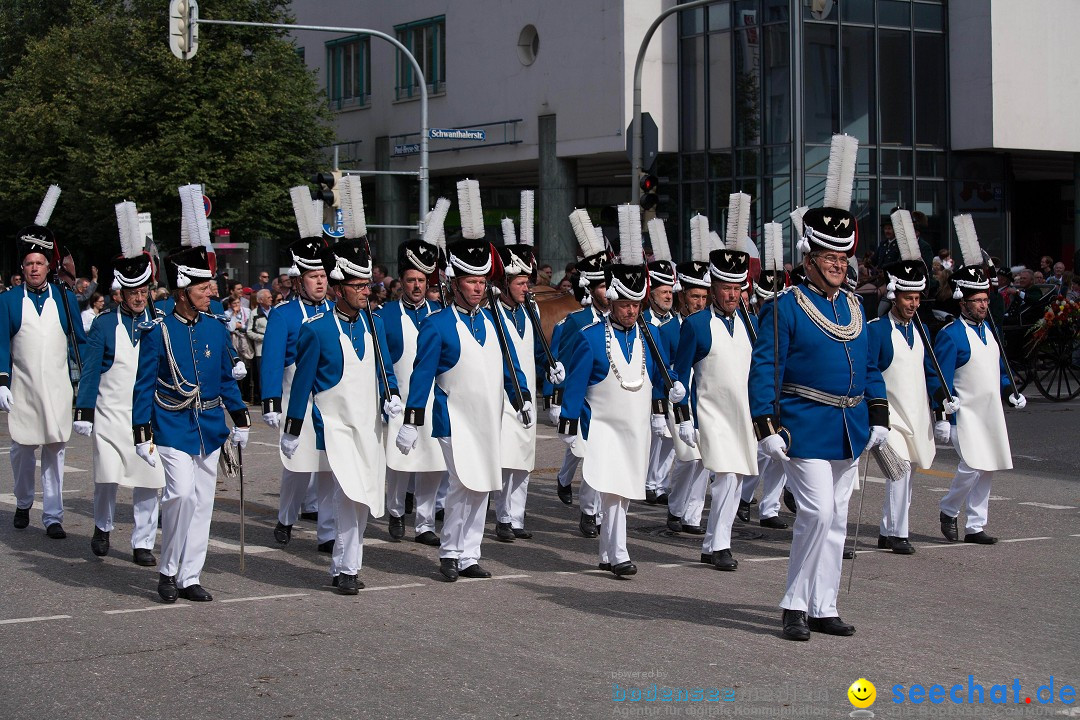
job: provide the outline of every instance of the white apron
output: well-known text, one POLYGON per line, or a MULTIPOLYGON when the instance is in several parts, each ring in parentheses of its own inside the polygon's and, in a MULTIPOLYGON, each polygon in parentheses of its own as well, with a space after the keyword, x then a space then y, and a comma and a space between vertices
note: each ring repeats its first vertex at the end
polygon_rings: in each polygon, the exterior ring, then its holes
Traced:
POLYGON ((339 319, 335 316, 343 359, 342 377, 334 387, 314 393, 314 402, 322 414, 325 454, 340 489, 349 499, 367 506, 372 517, 382 517, 385 507, 385 467, 384 441, 374 349, 375 336, 360 318, 358 325, 366 330, 364 360, 358 357, 349 337, 343 330, 339 319))
MULTIPOLYGON (((404 422, 404 412, 389 420, 385 450, 388 468, 402 472, 443 472, 446 468, 439 442, 431 436, 434 393, 429 393, 425 406, 425 417, 429 420, 425 425, 417 427, 418 437, 416 445, 408 455, 402 454, 396 444, 397 434, 404 422)), ((401 397, 408 399, 410 381, 416 356, 418 329, 403 310, 401 320, 403 348, 401 357, 393 364, 401 397)))
POLYGON ((460 356, 456 365, 437 377, 437 383, 446 395, 451 432, 450 443, 456 467, 463 471, 458 478, 467 489, 476 492, 491 492, 502 488, 502 469, 499 445, 495 441, 501 434, 504 387, 503 359, 495 329, 485 315, 480 313, 481 321, 485 323, 485 344, 481 346, 462 321, 457 309, 449 308, 454 316, 460 344, 460 356))
POLYGON ((709 353, 694 366, 694 378, 696 385, 698 427, 700 431, 699 446, 704 467, 715 473, 734 473, 746 476, 758 475, 757 444, 750 416, 747 380, 751 362, 752 346, 744 322, 737 315, 734 320, 734 333, 730 336, 724 321, 711 310, 710 329, 712 341, 709 353))
POLYGON ((56 290, 52 285, 48 285, 48 295, 39 314, 24 285, 21 326, 11 341, 12 374, 11 378, 12 408, 9 414, 9 430, 12 440, 22 445, 32 446, 68 441, 71 433, 73 414, 73 390, 68 368, 68 337, 60 320, 58 305, 54 297, 56 290))
MULTIPOLYGON (((641 379, 643 383, 636 393, 623 388, 610 369, 604 380, 586 389, 586 400, 591 411, 588 442, 585 451, 582 467, 583 478, 596 492, 613 494, 632 500, 644 499, 651 438, 651 425, 652 383, 646 371, 641 379)), ((635 383, 642 372, 643 342, 639 331, 635 338, 629 362, 624 359, 623 352, 615 341, 610 323, 605 323, 605 332, 611 347, 611 361, 626 383, 635 383)))
MULTIPOLYGON (((503 468, 516 469, 532 472, 535 466, 536 425, 526 429, 519 419, 508 397, 504 395, 501 440, 501 460, 503 468)), ((531 381, 536 377, 534 346, 534 332, 531 322, 526 322, 524 336, 520 336, 512 316, 502 303, 497 302, 508 338, 516 350, 520 368, 527 379, 531 381)))
POLYGON ((886 317, 879 322, 890 322, 893 359, 890 365, 882 373, 886 386, 890 412, 889 416, 890 428, 888 442, 902 459, 914 463, 922 469, 931 468, 936 452, 930 411, 927 399, 924 365, 925 349, 919 332, 913 326, 914 341, 910 349, 903 335, 897 330, 891 317, 886 317))
POLYGON ((966 364, 956 369, 954 380, 955 390, 962 404, 956 415, 957 440, 964 462, 976 470, 989 471, 1012 469, 1011 450, 1000 395, 1000 350, 991 332, 987 332, 985 345, 968 323, 958 319, 963 324, 970 346, 970 359, 966 364))
MULTIPOLYGON (((308 398, 301 430, 299 444, 292 458, 288 458, 279 450, 279 456, 285 469, 294 472, 301 473, 327 471, 331 469, 324 452, 317 451, 315 431, 312 420, 312 400, 308 398)), ((296 370, 295 361, 284 368, 282 380, 282 411, 287 413, 291 394, 291 386, 296 370)), ((303 301, 298 301, 305 323, 310 319, 307 306, 303 301)), ((279 436, 284 434, 286 422, 281 422, 279 428, 279 436)), ((320 305, 319 312, 333 312, 320 305)), ((319 313, 313 313, 312 317, 319 313)))
POLYGON ((160 462, 153 468, 136 455, 131 439, 132 415, 132 395, 138 369, 139 351, 137 344, 133 343, 122 317, 119 317, 115 330, 115 351, 111 367, 100 375, 98 396, 96 402, 93 429, 93 454, 94 482, 102 484, 118 484, 125 487, 161 488, 165 486, 164 466, 160 462))

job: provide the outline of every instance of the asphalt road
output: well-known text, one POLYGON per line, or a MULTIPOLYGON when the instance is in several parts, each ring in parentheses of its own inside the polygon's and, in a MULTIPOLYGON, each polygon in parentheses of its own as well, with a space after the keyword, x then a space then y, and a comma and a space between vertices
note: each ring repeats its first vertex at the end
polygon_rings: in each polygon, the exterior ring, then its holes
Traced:
MULTIPOLYGON (((264 718, 562 718, 624 716, 847 717, 853 710, 846 689, 861 677, 876 685, 875 717, 1080 717, 1080 705, 1061 702, 1080 682, 1080 625, 1076 600, 1080 571, 1080 401, 1056 406, 1033 398, 1027 409, 1008 413, 1016 468, 995 478, 988 530, 1004 540, 993 547, 945 543, 938 532, 937 505, 957 460, 952 450, 942 449, 932 470, 916 475, 911 525, 916 554, 907 558, 874 549, 884 486, 870 467, 851 592, 846 591, 851 562, 845 562, 840 614, 858 628, 850 639, 815 635, 808 644, 782 641, 777 603, 783 593, 789 532, 736 522, 733 550, 741 565, 736 573, 720 573, 697 562, 701 541, 667 532, 664 508, 633 503, 628 523, 629 547, 640 574, 624 581, 596 569, 596 542, 576 533, 577 509, 563 506, 554 495, 554 475, 565 446, 543 425, 527 518, 534 539, 499 544, 489 522, 482 563, 496 575, 492 580, 440 582, 436 550, 407 541, 389 543, 385 519, 369 523, 362 579, 368 587, 355 598, 338 597, 328 585, 328 556, 316 553, 312 523, 299 523, 285 550, 273 543, 279 467, 274 433, 260 424, 246 453, 246 573, 239 573, 238 486, 233 479, 220 484, 203 584, 216 596, 213 603, 162 605, 155 594, 156 570, 130 563, 130 493, 121 491, 112 553, 99 560, 88 549, 93 527, 89 441, 77 437, 68 448, 63 542, 46 539, 36 505, 29 530, 13 530, 10 465, 0 465, 0 559, 0 717, 9 718, 264 718), (946 692, 940 705, 907 699, 915 684, 928 690, 936 683, 946 692), (677 703, 650 699, 653 685, 687 694, 677 703), (1047 693, 1052 680, 1054 703, 1041 704, 1047 693), (990 704, 1004 691, 1008 704, 990 704)), ((861 497, 854 496, 849 520, 853 535, 861 497)))

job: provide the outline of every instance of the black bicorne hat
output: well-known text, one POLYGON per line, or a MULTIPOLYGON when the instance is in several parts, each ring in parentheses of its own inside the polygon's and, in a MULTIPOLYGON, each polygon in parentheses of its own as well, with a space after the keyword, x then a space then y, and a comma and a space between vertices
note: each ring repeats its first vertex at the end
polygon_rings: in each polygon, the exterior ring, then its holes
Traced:
POLYGON ((778 290, 782 290, 786 284, 786 274, 782 271, 778 271, 766 270, 761 272, 754 284, 754 297, 766 300, 770 299, 775 295, 778 290))
POLYGON ((709 275, 716 281, 742 284, 746 283, 749 269, 749 255, 745 252, 721 248, 711 251, 709 255, 709 275))
POLYGON ((806 275, 805 266, 800 265, 794 268, 790 274, 790 283, 792 286, 799 285, 805 285, 806 281, 806 275))
POLYGON ((398 247, 398 261, 399 273, 412 269, 420 272, 426 276, 436 275, 440 267, 438 246, 416 239, 412 239, 402 243, 398 247))
POLYGON ((332 247, 324 248, 321 253, 320 268, 325 268, 330 284, 335 285, 352 279, 371 280, 373 273, 373 264, 366 239, 346 239, 335 243, 332 247))
POLYGON ((536 275, 536 260, 533 246, 525 244, 513 244, 496 247, 504 268, 504 273, 507 277, 519 275, 526 275, 534 282, 536 275))
POLYGON ((481 239, 464 239, 447 244, 447 266, 446 273, 448 277, 475 276, 489 276, 492 269, 492 245, 485 240, 481 239))
POLYGON ((605 268, 606 295, 609 300, 620 300, 643 301, 649 290, 649 274, 645 265, 635 265, 613 264, 605 268))
POLYGON ((113 260, 114 278, 121 287, 136 288, 149 284, 153 280, 154 274, 153 263, 150 254, 145 252, 135 257, 127 258, 122 254, 117 255, 113 260))
POLYGON ((684 290, 692 287, 703 288, 707 289, 711 287, 711 283, 709 267, 709 263, 698 261, 689 261, 680 263, 676 266, 678 279, 681 285, 684 290))
POLYGON ((321 237, 316 238, 303 238, 290 244, 288 248, 293 263, 289 270, 289 275, 295 277, 307 271, 324 269, 322 252, 329 246, 327 241, 321 237))
POLYGON ((185 247, 171 254, 165 259, 166 273, 169 286, 175 289, 180 289, 211 280, 213 277, 205 245, 190 247, 185 247))
POLYGON ((586 257, 576 263, 575 267, 579 273, 579 284, 583 287, 593 287, 605 281, 605 268, 611 264, 607 251, 593 254, 586 257))
POLYGON ((847 210, 827 207, 810 209, 803 216, 803 234, 798 247, 804 252, 819 251, 843 252, 850 256, 854 254, 857 242, 857 224, 854 216, 847 210))
POLYGON ((949 280, 954 289, 953 298, 957 299, 968 298, 976 294, 989 291, 990 283, 982 268, 974 265, 967 265, 957 268, 952 274, 949 280))
POLYGON ((904 260, 891 264, 884 269, 888 273, 889 282, 887 288, 888 292, 887 299, 895 299, 895 292, 920 292, 926 289, 927 281, 925 266, 921 260, 904 260))
POLYGON ((53 231, 46 227, 37 224, 26 226, 18 232, 16 245, 19 265, 29 253, 40 253, 48 259, 51 269, 55 270, 59 259, 58 248, 53 231))
POLYGON ((659 286, 672 286, 676 291, 682 288, 679 285, 677 271, 675 264, 668 260, 658 260, 648 263, 648 269, 653 289, 659 286))

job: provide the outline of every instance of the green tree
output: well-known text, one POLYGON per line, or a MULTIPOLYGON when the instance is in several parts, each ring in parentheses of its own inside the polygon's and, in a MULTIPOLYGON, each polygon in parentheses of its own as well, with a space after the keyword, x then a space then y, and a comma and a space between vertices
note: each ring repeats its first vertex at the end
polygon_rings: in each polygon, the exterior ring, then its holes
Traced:
MULTIPOLYGON (((319 163, 319 149, 334 141, 326 101, 286 33, 260 28, 200 27, 200 51, 190 62, 174 58, 168 47, 168 2, 161 0, 71 0, 58 3, 58 21, 39 37, 0 33, 0 59, 16 55, 20 42, 25 49, 0 82, 0 198, 4 238, 31 221, 49 183, 59 184, 64 191, 50 225, 62 241, 96 262, 119 250, 113 204, 128 198, 153 215, 155 239, 159 247, 176 247, 179 238, 179 185, 201 181, 214 202, 214 227, 230 227, 235 241, 288 237, 296 231, 287 190, 319 163)), ((286 2, 273 0, 203 0, 201 17, 264 22, 291 22, 286 2)), ((17 0, 1 0, 0 15, 7 4, 30 6, 17 0)))

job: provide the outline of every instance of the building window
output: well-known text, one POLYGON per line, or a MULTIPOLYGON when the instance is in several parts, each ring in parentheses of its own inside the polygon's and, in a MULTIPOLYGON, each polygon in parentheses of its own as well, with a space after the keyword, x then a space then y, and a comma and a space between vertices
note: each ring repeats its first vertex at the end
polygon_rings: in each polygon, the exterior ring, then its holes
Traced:
POLYGON ((371 86, 370 73, 370 46, 368 37, 352 36, 326 43, 327 60, 326 65, 327 94, 332 109, 340 109, 367 105, 371 86))
MULTIPOLYGON (((415 57, 423 73, 429 92, 436 93, 445 90, 445 15, 401 25, 395 26, 396 37, 415 57)), ((400 53, 396 53, 396 99, 405 99, 419 96, 419 81, 411 63, 400 53)))

